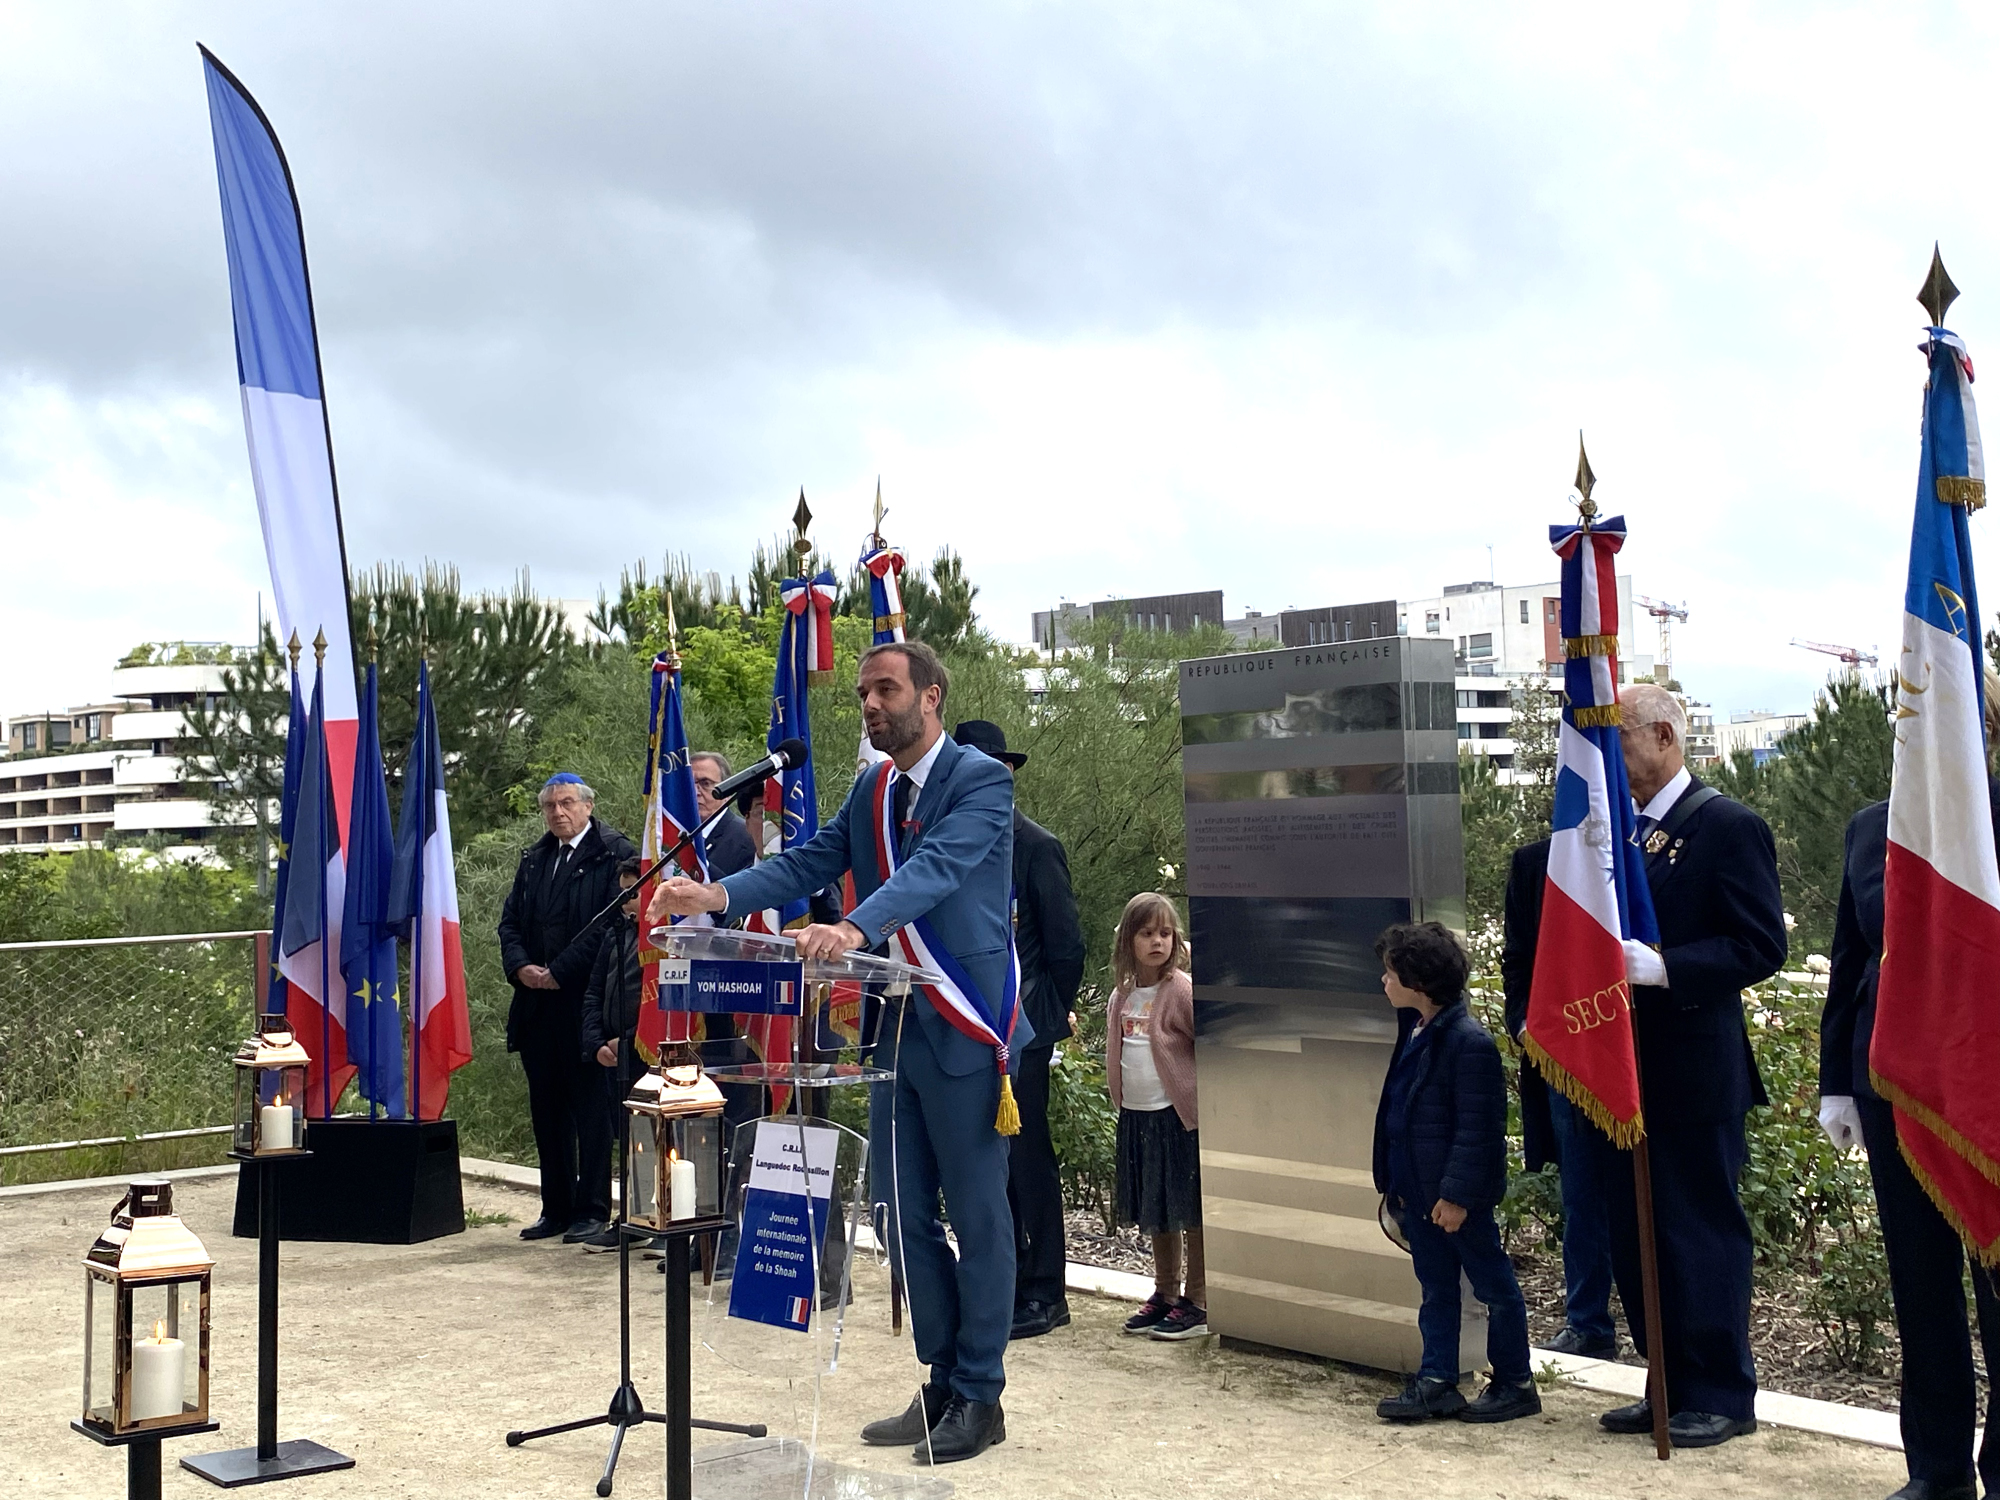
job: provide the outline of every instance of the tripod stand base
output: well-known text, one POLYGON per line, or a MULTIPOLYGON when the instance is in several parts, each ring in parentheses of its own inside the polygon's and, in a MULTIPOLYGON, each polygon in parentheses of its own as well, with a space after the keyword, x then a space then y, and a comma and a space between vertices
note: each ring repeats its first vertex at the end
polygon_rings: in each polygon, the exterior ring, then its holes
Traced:
MULTIPOLYGON (((611 1446, 596 1492, 599 1497, 609 1497, 627 1431, 646 1423, 668 1424, 670 1418, 664 1413, 647 1411, 634 1385, 624 1384, 614 1394, 608 1411, 602 1414, 530 1430, 512 1430, 505 1435, 505 1442, 511 1448, 540 1438, 607 1425, 614 1429, 611 1446)), ((731 1433, 754 1438, 763 1438, 768 1430, 763 1424, 734 1424, 690 1417, 688 1425, 692 1428, 731 1433)))
POLYGON ((221 1487, 230 1488, 352 1468, 356 1460, 310 1439, 295 1439, 277 1443, 275 1457, 260 1460, 255 1446, 206 1454, 180 1460, 182 1467, 221 1487))

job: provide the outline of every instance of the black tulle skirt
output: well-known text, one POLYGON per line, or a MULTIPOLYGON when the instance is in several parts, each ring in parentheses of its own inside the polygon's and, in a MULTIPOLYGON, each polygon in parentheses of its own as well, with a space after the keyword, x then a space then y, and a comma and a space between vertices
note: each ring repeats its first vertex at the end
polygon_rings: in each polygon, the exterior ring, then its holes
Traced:
POLYGON ((1117 1124, 1116 1151, 1115 1215, 1120 1225, 1135 1226, 1148 1235, 1201 1227, 1198 1132, 1185 1129, 1175 1108, 1146 1111, 1120 1110, 1117 1124))

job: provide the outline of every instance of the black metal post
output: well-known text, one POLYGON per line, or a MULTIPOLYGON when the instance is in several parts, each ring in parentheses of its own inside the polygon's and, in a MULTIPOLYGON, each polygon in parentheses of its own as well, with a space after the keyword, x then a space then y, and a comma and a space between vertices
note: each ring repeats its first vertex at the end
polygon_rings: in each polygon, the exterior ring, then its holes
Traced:
POLYGON ((256 1456, 260 1464, 277 1458, 279 1279, 280 1182, 276 1162, 268 1159, 255 1164, 258 1177, 259 1255, 257 1426, 256 1456))
POLYGON ((128 1445, 128 1467, 127 1490, 128 1500, 162 1500, 162 1443, 158 1437, 137 1439, 128 1445))
POLYGON ((692 1338, 690 1237, 675 1234, 668 1239, 665 1254, 666 1297, 665 1330, 666 1343, 667 1429, 666 1483, 668 1500, 691 1500, 692 1406, 691 1346, 692 1338))

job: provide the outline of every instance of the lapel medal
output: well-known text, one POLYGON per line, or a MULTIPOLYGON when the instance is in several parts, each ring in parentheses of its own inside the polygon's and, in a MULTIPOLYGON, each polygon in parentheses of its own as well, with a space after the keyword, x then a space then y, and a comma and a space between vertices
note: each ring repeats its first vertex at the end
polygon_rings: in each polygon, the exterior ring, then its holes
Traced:
POLYGON ((1668 836, 1664 830, 1657 828, 1649 834, 1644 844, 1644 850, 1647 855, 1657 855, 1667 846, 1668 836))

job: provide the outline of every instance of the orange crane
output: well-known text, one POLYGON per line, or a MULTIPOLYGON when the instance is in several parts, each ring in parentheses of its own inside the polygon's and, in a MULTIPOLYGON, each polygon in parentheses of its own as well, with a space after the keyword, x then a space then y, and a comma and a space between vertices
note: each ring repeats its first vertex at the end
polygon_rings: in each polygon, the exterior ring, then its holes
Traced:
POLYGON ((1874 667, 1879 659, 1873 651, 1865 651, 1858 647, 1794 638, 1790 645, 1835 657, 1852 669, 1856 670, 1863 665, 1874 667))
POLYGON ((1685 602, 1678 606, 1665 603, 1644 595, 1634 593, 1631 597, 1635 607, 1654 617, 1658 624, 1659 656, 1656 680, 1673 680, 1671 627, 1675 621, 1686 623, 1689 617, 1685 602))

